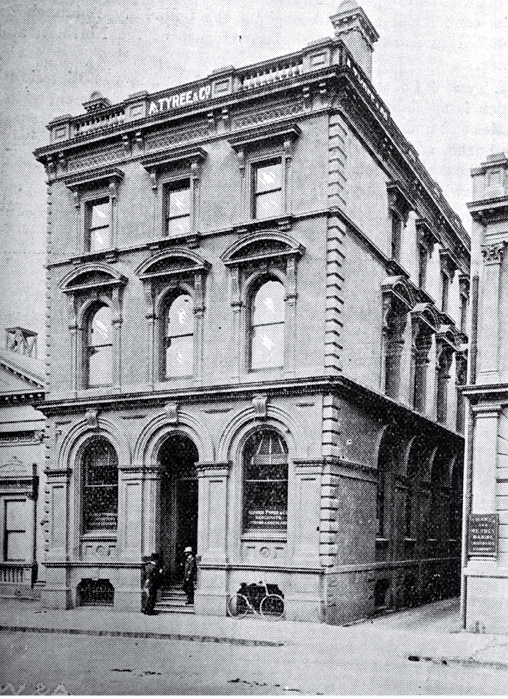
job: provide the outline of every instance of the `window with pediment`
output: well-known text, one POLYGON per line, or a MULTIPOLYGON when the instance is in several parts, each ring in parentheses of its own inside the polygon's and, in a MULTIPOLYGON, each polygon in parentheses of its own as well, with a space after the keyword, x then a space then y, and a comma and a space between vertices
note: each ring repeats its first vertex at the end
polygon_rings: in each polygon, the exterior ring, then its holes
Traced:
POLYGON ((193 375, 194 345, 194 305, 192 297, 187 293, 178 288, 170 294, 163 307, 161 327, 163 334, 162 341, 163 351, 161 359, 163 364, 162 371, 163 376, 168 379, 173 377, 193 375))
POLYGON ((205 279, 211 265, 195 252, 184 248, 175 248, 158 253, 147 259, 137 268, 136 273, 143 282, 149 338, 148 355, 148 382, 152 385, 156 383, 181 378, 192 377, 193 381, 199 381, 202 373, 203 355, 203 321, 205 297, 205 279))
POLYGON ((301 132, 297 124, 286 124, 259 127, 255 127, 232 136, 228 139, 231 146, 237 153, 241 178, 240 191, 241 217, 242 221, 260 221, 289 216, 292 208, 291 199, 292 163, 294 144, 301 132))
POLYGON ((153 195, 153 214, 154 228, 152 236, 155 239, 162 237, 192 240, 198 235, 198 222, 200 183, 202 164, 206 157, 206 152, 202 148, 196 147, 174 149, 170 151, 145 157, 141 163, 149 174, 153 195))
POLYGON ((250 328, 250 369, 258 369, 283 366, 284 360, 285 288, 279 279, 268 277, 260 277, 252 287, 249 306, 250 328))
POLYGON ((231 274, 231 304, 234 316, 232 346, 234 354, 235 375, 238 377, 248 371, 281 368, 288 373, 293 372, 295 359, 296 293, 297 261, 304 251, 303 247, 287 234, 272 231, 264 233, 255 233, 235 241, 221 257, 231 274))
POLYGON ((86 345, 84 353, 86 381, 87 387, 107 386, 112 384, 113 354, 112 327, 112 312, 110 306, 100 302, 89 309, 86 322, 86 345))
POLYGON ((73 192, 75 209, 77 213, 76 248, 78 252, 91 253, 101 253, 116 246, 118 222, 117 209, 118 187, 124 176, 123 172, 117 168, 99 168, 67 178, 64 183, 73 192))
POLYGON ((391 181, 387 183, 387 190, 391 231, 390 240, 390 253, 393 260, 400 262, 403 242, 403 232, 406 225, 410 211, 414 209, 414 205, 399 182, 395 181, 391 181))
POLYGON ((95 262, 80 266, 66 275, 59 284, 60 290, 67 296, 68 319, 70 335, 70 372, 73 390, 94 389, 113 386, 119 387, 121 382, 121 364, 120 349, 121 345, 122 305, 123 289, 128 280, 116 270, 103 263, 95 262))
POLYGON ((417 304, 411 312, 412 326, 412 348, 411 381, 412 401, 414 409, 421 413, 425 414, 427 407, 427 398, 428 368, 430 363, 429 356, 433 341, 433 337, 439 324, 439 319, 431 304, 417 304))
POLYGON ((386 395, 395 399, 399 398, 401 391, 400 381, 401 375, 401 364, 405 341, 405 331, 409 313, 414 304, 413 293, 406 280, 402 277, 390 277, 382 284, 383 304, 382 343, 382 377, 381 382, 386 395))
POLYGON ((252 165, 252 218, 258 219, 278 216, 282 211, 282 163, 280 158, 269 161, 262 161, 252 165))

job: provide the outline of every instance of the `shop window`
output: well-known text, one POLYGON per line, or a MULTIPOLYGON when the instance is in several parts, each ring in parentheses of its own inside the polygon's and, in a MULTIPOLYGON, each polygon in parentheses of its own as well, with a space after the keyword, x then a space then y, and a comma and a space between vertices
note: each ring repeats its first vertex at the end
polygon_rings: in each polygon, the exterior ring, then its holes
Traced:
POLYGON ((263 431, 252 435, 245 445, 244 454, 243 485, 243 520, 244 530, 287 530, 288 478, 288 461, 287 448, 283 439, 275 431, 263 431))
POLYGON ((165 305, 163 330, 164 334, 163 343, 163 350, 164 378, 192 375, 193 371, 194 341, 194 306, 192 298, 189 294, 177 292, 176 297, 172 295, 172 300, 165 305))
POLYGON ((188 180, 166 185, 165 192, 165 205, 166 235, 169 237, 175 237, 188 234, 191 229, 191 191, 190 182, 188 180))
POLYGON ((85 446, 82 457, 82 505, 83 533, 116 530, 117 524, 118 502, 118 458, 115 450, 107 439, 100 437, 96 437, 85 446))
POLYGON ((85 355, 87 366, 87 383, 89 387, 112 385, 112 356, 113 352, 112 331, 112 315, 111 308, 105 304, 93 307, 89 315, 86 331, 86 350, 85 355))
POLYGON ((85 212, 86 224, 86 249, 90 252, 97 252, 111 247, 111 210, 109 198, 86 202, 85 212))
POLYGON ((5 562, 22 562, 30 559, 29 541, 27 536, 26 525, 28 518, 26 507, 28 501, 24 500, 6 500, 4 512, 4 550, 3 554, 5 562))
POLYGON ((282 164, 281 159, 276 159, 271 161, 260 163, 253 165, 253 174, 252 178, 253 192, 253 207, 252 216, 257 219, 278 216, 282 211, 282 164))
POLYGON ((284 366, 284 347, 285 295, 284 286, 279 280, 269 279, 261 284, 253 294, 250 306, 250 361, 251 369, 258 369, 284 366))

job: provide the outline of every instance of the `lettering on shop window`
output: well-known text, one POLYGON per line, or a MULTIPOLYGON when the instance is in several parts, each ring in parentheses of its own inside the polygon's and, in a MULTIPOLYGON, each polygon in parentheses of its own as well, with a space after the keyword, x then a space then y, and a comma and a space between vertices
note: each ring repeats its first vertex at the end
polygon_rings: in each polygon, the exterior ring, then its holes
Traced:
POLYGON ((284 529, 287 525, 287 513, 285 510, 269 509, 249 509, 247 512, 247 523, 248 528, 253 528, 284 529))
POLYGON ((181 108, 208 100, 211 96, 211 85, 206 85, 194 90, 190 90, 185 92, 164 96, 150 102, 149 112, 149 116, 163 112, 181 108))

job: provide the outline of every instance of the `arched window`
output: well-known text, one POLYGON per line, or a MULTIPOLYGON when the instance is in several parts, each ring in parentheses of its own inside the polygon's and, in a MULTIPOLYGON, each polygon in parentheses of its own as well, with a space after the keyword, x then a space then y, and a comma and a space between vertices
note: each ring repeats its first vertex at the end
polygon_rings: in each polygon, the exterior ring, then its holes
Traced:
POLYGON ((86 331, 86 367, 87 385, 92 387, 97 386, 106 386, 112 384, 112 352, 113 348, 112 335, 112 315, 110 306, 103 304, 93 308, 89 315, 86 331))
POLYGON ((102 437, 95 437, 85 447, 81 458, 82 474, 82 511, 83 533, 88 533, 98 530, 111 530, 117 528, 118 498, 118 458, 115 450, 109 441, 102 437))
POLYGON ((285 293, 283 284, 279 280, 270 279, 262 284, 253 295, 250 307, 250 363, 251 369, 258 369, 284 366, 284 347, 285 293))
POLYGON ((192 375, 193 371, 194 339, 194 301, 188 293, 180 292, 169 301, 165 308, 163 323, 163 376, 167 378, 192 375))
POLYGON ((288 474, 288 460, 286 444, 277 432, 266 430, 254 434, 248 440, 244 449, 243 489, 243 522, 244 530, 287 530, 288 474))

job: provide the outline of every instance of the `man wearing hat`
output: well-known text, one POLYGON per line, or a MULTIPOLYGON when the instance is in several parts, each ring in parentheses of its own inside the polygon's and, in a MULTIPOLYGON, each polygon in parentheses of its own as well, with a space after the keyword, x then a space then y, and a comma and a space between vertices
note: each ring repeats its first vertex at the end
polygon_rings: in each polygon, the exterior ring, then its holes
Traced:
POLYGON ((157 599, 157 594, 162 578, 163 569, 160 562, 160 556, 156 553, 152 553, 149 561, 145 565, 145 584, 144 586, 148 594, 147 600, 142 613, 149 615, 156 615, 157 613, 154 609, 157 599))
POLYGON ((185 563, 183 589, 187 596, 187 600, 186 604, 190 605, 194 603, 194 593, 197 571, 196 560, 191 547, 189 546, 184 549, 184 553, 186 557, 185 563))

